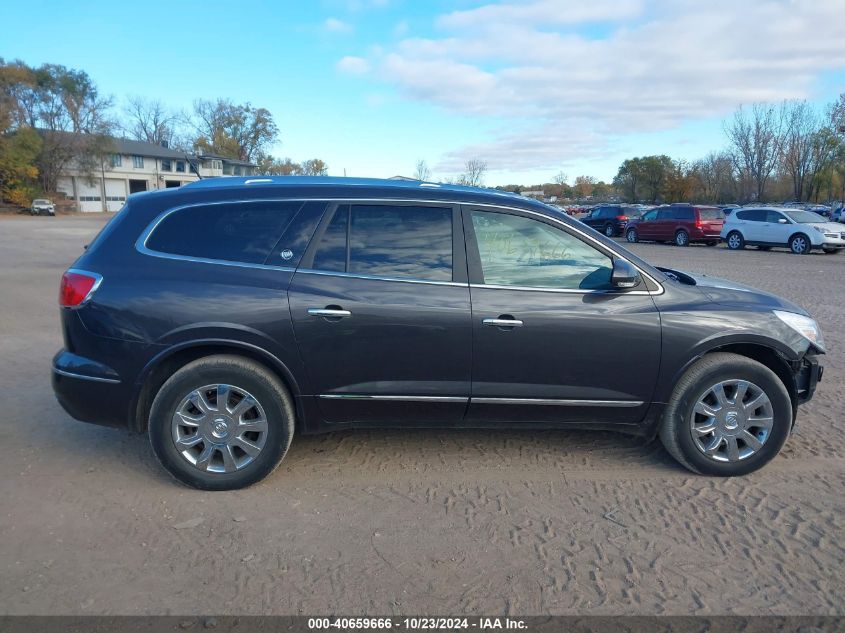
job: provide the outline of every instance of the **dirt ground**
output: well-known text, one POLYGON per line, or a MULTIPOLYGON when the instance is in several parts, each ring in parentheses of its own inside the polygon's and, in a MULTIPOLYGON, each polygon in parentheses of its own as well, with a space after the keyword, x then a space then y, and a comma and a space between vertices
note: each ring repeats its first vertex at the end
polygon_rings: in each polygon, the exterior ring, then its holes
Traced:
POLYGON ((286 461, 269 479, 247 490, 228 493, 199 493, 176 484, 158 465, 144 436, 74 422, 55 402, 50 386, 50 358, 61 345, 56 306, 58 278, 104 221, 102 217, 0 218, 0 593, 1 614, 709 614, 845 614, 845 425, 842 387, 845 382, 845 254, 798 256, 785 253, 637 244, 634 249, 652 262, 722 276, 778 293, 808 308, 821 323, 829 348, 824 379, 813 402, 801 408, 798 429, 778 458, 763 471, 741 479, 725 480, 694 476, 676 465, 659 445, 615 434, 594 432, 358 431, 295 439, 286 461))

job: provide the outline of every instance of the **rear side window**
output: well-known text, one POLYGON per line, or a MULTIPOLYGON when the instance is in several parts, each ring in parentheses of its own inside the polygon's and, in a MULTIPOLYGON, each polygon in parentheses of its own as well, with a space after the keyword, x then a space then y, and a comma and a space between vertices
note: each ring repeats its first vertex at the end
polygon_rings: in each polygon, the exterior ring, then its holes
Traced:
POLYGON ((263 263, 302 204, 301 202, 240 202, 208 205, 199 205, 178 210, 164 217, 154 229, 145 242, 147 249, 168 254, 205 259, 258 264, 263 263))
POLYGON ((384 206, 380 205, 364 206, 352 205, 349 232, 349 273, 440 281, 452 281, 452 208, 404 206, 384 206))
POLYGON ((699 211, 699 216, 700 220, 723 220, 725 216, 723 212, 719 209, 713 208, 700 208, 699 211))
POLYGON ((670 218, 678 220, 694 220, 694 212, 692 208, 677 208, 672 210, 670 218))
POLYGON ((762 222, 766 221, 766 211, 758 209, 750 209, 736 212, 737 219, 741 220, 758 222, 762 222))
POLYGON ((337 209, 319 241, 314 257, 313 269, 335 272, 345 272, 347 260, 347 235, 349 211, 348 204, 337 209))
POLYGON ((373 276, 438 281, 452 281, 452 209, 439 207, 376 205, 343 205, 337 209, 316 246, 312 268, 321 270, 373 276))

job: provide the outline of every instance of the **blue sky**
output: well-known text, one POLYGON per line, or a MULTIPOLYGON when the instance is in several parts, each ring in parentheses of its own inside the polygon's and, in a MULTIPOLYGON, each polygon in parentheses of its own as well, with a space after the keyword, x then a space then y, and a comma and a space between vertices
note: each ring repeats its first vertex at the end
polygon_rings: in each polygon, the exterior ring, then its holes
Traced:
POLYGON ((331 174, 382 177, 412 173, 417 159, 425 159, 439 179, 458 174, 464 161, 477 157, 489 162, 488 184, 549 182, 558 171, 610 180, 625 157, 657 152, 692 160, 724 145, 721 123, 740 103, 803 97, 823 106, 845 90, 845 25, 841 0, 714 0, 704 3, 687 0, 526 0, 521 2, 369 0, 228 3, 183 1, 177 2, 4 2, 0 56, 36 64, 51 62, 85 70, 119 104, 127 94, 159 99, 175 108, 189 109, 193 99, 222 97, 270 108, 282 133, 273 153, 299 160, 318 156, 328 162, 331 174))

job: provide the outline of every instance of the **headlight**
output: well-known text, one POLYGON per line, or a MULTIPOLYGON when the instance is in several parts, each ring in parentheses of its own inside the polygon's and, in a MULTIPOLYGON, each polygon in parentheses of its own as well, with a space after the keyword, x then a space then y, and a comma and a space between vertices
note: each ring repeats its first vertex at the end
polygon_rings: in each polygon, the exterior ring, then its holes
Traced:
POLYGON ((783 311, 775 310, 773 312, 779 319, 823 351, 825 350, 822 333, 816 321, 809 317, 795 313, 783 311))

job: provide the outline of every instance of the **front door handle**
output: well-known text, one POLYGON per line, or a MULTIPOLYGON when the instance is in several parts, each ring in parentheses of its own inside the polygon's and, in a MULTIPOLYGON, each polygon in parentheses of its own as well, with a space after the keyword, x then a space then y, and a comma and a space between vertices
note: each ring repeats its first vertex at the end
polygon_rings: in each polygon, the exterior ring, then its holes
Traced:
POLYGON ((321 317, 329 319, 339 319, 353 316, 351 312, 347 310, 336 308, 326 308, 322 309, 316 308, 311 308, 307 310, 308 315, 321 317))
POLYGON ((500 315, 500 318, 487 318, 482 321, 483 325, 504 328, 522 327, 524 324, 523 320, 516 319, 510 315, 500 315))

